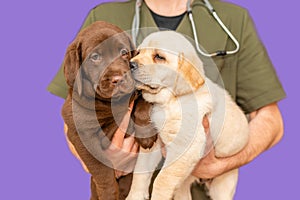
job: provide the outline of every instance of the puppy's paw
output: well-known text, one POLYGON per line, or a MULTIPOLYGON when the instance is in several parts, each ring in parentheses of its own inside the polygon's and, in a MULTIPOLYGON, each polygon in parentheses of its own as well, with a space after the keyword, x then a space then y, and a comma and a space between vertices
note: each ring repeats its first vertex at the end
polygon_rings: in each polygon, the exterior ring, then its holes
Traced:
POLYGON ((127 196, 126 200, 150 200, 149 194, 146 194, 138 192, 136 193, 131 193, 127 196))

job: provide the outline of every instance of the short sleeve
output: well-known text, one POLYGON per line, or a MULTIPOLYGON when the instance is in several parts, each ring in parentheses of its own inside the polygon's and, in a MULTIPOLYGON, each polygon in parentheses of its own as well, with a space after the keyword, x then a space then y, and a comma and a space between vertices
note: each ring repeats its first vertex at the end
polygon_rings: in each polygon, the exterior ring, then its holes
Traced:
POLYGON ((242 108, 247 114, 271 103, 276 102, 284 98, 286 95, 277 75, 272 63, 257 33, 253 22, 247 11, 244 16, 242 34, 240 44, 240 51, 238 55, 237 70, 237 92, 236 101, 242 108))
POLYGON ((47 89, 49 92, 57 96, 64 98, 66 98, 68 93, 68 87, 66 83, 66 81, 64 75, 63 69, 63 65, 62 64, 59 70, 53 79, 48 86, 47 89))

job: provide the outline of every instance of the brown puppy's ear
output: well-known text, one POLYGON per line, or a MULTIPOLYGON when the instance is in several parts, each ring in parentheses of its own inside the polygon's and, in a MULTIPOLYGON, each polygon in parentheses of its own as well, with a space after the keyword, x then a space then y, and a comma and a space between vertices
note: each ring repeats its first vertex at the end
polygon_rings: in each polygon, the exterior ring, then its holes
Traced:
POLYGON ((205 81, 203 75, 197 69, 194 65, 193 67, 193 63, 185 58, 183 53, 180 53, 178 57, 178 73, 180 73, 189 84, 196 90, 203 85, 205 81))
POLYGON ((81 49, 81 43, 79 43, 76 41, 74 41, 68 48, 65 56, 64 63, 64 73, 66 80, 67 84, 72 88, 76 87, 76 88, 79 95, 80 97, 82 93, 82 79, 81 72, 79 69, 82 62, 81 49), (77 80, 76 78, 77 76, 77 80), (75 81, 76 79, 76 83, 75 81))
POLYGON ((132 58, 136 56, 138 52, 138 51, 134 49, 135 50, 132 50, 130 51, 131 55, 130 59, 131 58, 132 58))
MULTIPOLYGON (((74 41, 67 49, 64 60, 64 73, 68 86, 73 87, 74 85, 74 83, 82 61, 81 56, 81 43, 79 43, 76 41, 74 41)), ((82 90, 82 86, 81 83, 77 83, 77 87, 80 87, 82 90)), ((81 82, 79 80, 75 82, 81 82)))
POLYGON ((135 46, 131 38, 128 33, 124 32, 124 35, 125 33, 127 37, 130 45, 130 50, 129 50, 131 55, 130 58, 132 58, 137 55, 137 51, 135 46))

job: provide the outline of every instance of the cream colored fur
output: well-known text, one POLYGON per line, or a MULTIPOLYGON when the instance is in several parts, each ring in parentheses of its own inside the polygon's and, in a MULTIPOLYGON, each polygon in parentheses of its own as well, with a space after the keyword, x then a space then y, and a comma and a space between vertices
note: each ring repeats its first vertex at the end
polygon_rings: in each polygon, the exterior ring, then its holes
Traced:
MULTIPOLYGON (((202 63, 191 43, 180 34, 169 31, 150 34, 139 47, 140 54, 131 59, 140 66, 134 74, 137 81, 143 83, 138 86, 142 90, 144 99, 154 104, 151 116, 152 122, 159 131, 159 136, 166 149, 166 156, 164 165, 154 182, 151 200, 191 200, 190 185, 197 179, 190 174, 197 163, 203 157, 206 143, 206 137, 202 121, 205 115, 209 116, 210 129, 217 157, 224 157, 233 155, 240 151, 248 142, 248 123, 244 114, 234 102, 226 91, 205 77, 202 63)), ((141 149, 135 168, 132 186, 127 200, 138 200, 149 199, 148 188, 153 171, 162 156, 159 152, 161 146, 159 142, 150 150, 141 149)), ((232 200, 234 195, 238 177, 238 170, 236 169, 213 179, 209 184, 207 182, 208 193, 213 200, 232 200)))

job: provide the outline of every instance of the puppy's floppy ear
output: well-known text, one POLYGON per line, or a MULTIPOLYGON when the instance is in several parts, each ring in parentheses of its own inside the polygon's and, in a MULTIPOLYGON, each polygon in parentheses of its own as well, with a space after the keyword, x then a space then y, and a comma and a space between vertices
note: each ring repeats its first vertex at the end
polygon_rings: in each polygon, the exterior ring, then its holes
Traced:
MULTIPOLYGON (((66 52, 63 65, 64 65, 64 73, 68 86, 73 87, 77 74, 78 72, 79 74, 77 75, 81 76, 81 74, 79 71, 80 66, 82 62, 81 49, 81 43, 76 40, 67 48, 67 52, 66 52)), ((78 93, 80 94, 82 90, 82 86, 81 77, 77 77, 80 79, 77 79, 76 84, 76 85, 78 88, 78 93)))
POLYGON ((191 86, 196 90, 203 85, 205 81, 203 75, 197 69, 194 65, 193 67, 193 63, 185 58, 183 53, 180 53, 178 56, 178 71, 191 86))
POLYGON ((130 51, 131 55, 130 59, 131 58, 132 58, 136 56, 138 52, 135 48, 134 50, 132 50, 130 51))
POLYGON ((137 51, 135 46, 132 40, 131 36, 129 36, 129 34, 125 32, 123 33, 127 36, 130 47, 129 45, 130 50, 129 48, 130 54, 130 59, 137 55, 137 51))

